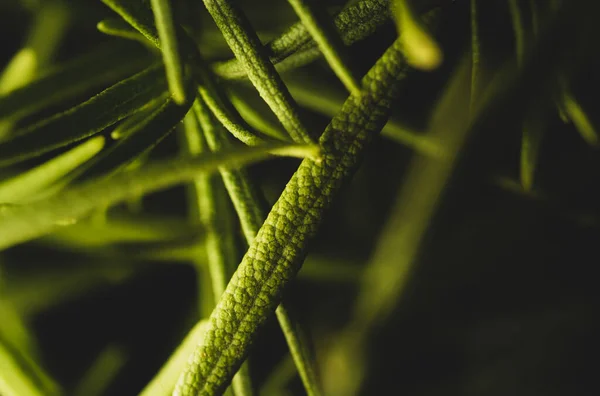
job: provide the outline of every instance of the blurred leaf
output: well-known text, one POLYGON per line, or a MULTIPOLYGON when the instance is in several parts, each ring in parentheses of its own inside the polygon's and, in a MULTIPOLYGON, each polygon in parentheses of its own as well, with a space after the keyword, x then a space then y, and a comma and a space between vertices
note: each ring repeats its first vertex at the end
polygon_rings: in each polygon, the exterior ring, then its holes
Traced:
POLYGON ((79 186, 73 187, 43 201, 5 211, 0 222, 0 250, 43 235, 61 226, 72 224, 90 213, 93 209, 110 206, 137 194, 154 192, 194 178, 201 172, 214 172, 221 167, 235 167, 265 159, 271 153, 296 156, 314 156, 319 154, 314 146, 282 145, 267 146, 234 150, 192 158, 175 159, 155 163, 141 169, 115 175, 107 179, 94 180, 79 186))
POLYGON ((108 175, 122 169, 145 155, 164 139, 168 136, 189 110, 191 103, 184 105, 177 105, 172 98, 163 97, 163 102, 157 106, 143 113, 146 116, 142 119, 135 118, 133 122, 119 128, 122 138, 91 163, 89 167, 80 175, 79 179, 94 177, 104 174, 108 175))
POLYGON ((127 43, 112 43, 94 50, 67 63, 54 68, 23 87, 14 90, 4 96, 0 96, 0 120, 10 120, 15 121, 51 105, 55 105, 98 86, 114 81, 137 71, 148 64, 148 58, 138 45, 134 45, 127 43))
POLYGON ((105 139, 101 135, 87 141, 43 164, 38 166, 31 170, 20 174, 9 180, 0 182, 0 202, 11 202, 15 203, 25 201, 31 198, 31 196, 45 189, 67 174, 95 156, 104 146, 105 139))
POLYGON ((154 66, 116 84, 85 102, 65 112, 49 118, 31 126, 15 131, 14 135, 8 140, 0 142, 0 166, 12 164, 37 156, 93 135, 137 111, 141 107, 164 91, 165 87, 161 66, 154 66))
POLYGON ((127 354, 119 347, 114 345, 110 345, 101 351, 91 366, 81 379, 72 393, 75 396, 101 396, 110 385, 118 373, 125 364, 127 360, 127 354))
POLYGON ((202 344, 207 326, 207 321, 200 321, 194 326, 186 336, 180 345, 163 366, 159 372, 145 388, 141 391, 140 396, 167 396, 172 394, 176 384, 179 375, 183 370, 189 358, 192 354, 197 345, 202 344))

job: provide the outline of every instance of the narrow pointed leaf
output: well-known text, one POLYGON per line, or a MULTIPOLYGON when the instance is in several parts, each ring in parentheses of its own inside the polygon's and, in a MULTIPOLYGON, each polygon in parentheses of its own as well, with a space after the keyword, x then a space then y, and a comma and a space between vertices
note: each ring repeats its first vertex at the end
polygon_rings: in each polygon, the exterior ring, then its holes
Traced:
POLYGON ((0 142, 0 165, 10 165, 37 156, 93 135, 112 125, 135 112, 145 104, 164 92, 166 87, 160 64, 149 68, 112 86, 89 100, 63 113, 44 120, 31 126, 15 131, 14 137, 9 140, 0 142))
POLYGON ((163 103, 151 110, 145 117, 134 124, 127 124, 127 130, 120 128, 123 138, 107 150, 90 165, 78 178, 82 179, 96 177, 102 174, 108 174, 122 169, 150 151, 172 132, 175 127, 183 118, 190 108, 190 104, 180 105, 176 104, 172 98, 164 98, 163 103))
POLYGON ((156 163, 134 171, 117 174, 110 178, 91 181, 82 185, 68 189, 63 192, 44 201, 33 203, 29 205, 7 208, 3 212, 0 218, 0 250, 46 234, 57 228, 71 224, 98 208, 111 206, 130 197, 163 189, 194 178, 199 172, 214 172, 220 167, 236 167, 265 159, 269 154, 314 156, 318 153, 313 146, 300 146, 270 145, 269 146, 241 149, 193 158, 176 159, 156 163))
MULTIPOLYGON (((195 206, 192 212, 197 214, 194 221, 199 221, 206 229, 205 244, 207 255, 206 259, 211 280, 211 287, 215 302, 219 300, 234 270, 238 255, 234 232, 233 215, 225 189, 218 175, 201 175, 194 181, 191 195, 195 206)), ((211 150, 205 142, 207 135, 214 134, 216 126, 205 107, 202 112, 192 111, 187 116, 195 119, 187 121, 185 132, 189 153, 193 154, 200 151, 210 152, 211 150)), ((232 381, 231 388, 236 395, 249 396, 253 394, 247 361, 238 371, 232 381)), ((194 110, 200 109, 200 101, 198 98, 194 105, 194 110)))
POLYGON ((132 40, 140 41, 144 43, 148 43, 147 39, 142 35, 128 23, 122 19, 117 17, 118 18, 109 18, 103 20, 97 24, 97 29, 101 32, 109 35, 132 40))
POLYGON ((139 45, 123 42, 125 43, 115 43, 95 50, 56 68, 24 86, 14 90, 4 96, 0 96, 0 120, 17 120, 49 106, 83 93, 93 88, 109 83, 136 72, 149 63, 149 58, 139 45))
POLYGON ((0 339, 0 393, 4 396, 57 396, 62 395, 60 391, 55 385, 51 387, 43 386, 49 383, 47 379, 43 379, 38 376, 42 375, 47 377, 38 365, 29 358, 21 355, 0 339))
POLYGON ((183 104, 186 99, 186 92, 183 65, 179 51, 179 46, 176 34, 175 23, 171 7, 170 0, 150 0, 160 41, 167 78, 170 90, 176 103, 183 104))
MULTIPOLYGON (((238 215, 247 244, 251 245, 264 222, 268 211, 265 199, 261 195, 258 188, 254 185, 244 170, 221 169, 220 174, 238 215)), ((311 396, 320 395, 320 386, 317 379, 314 359, 308 346, 308 342, 298 321, 288 313, 287 303, 282 302, 276 310, 278 320, 307 393, 311 396)), ((193 106, 199 120, 203 120, 203 128, 205 132, 206 141, 210 149, 216 152, 230 148, 231 144, 226 136, 219 129, 211 125, 211 118, 200 101, 193 106)), ((240 375, 238 371, 231 384, 236 389, 236 378, 240 375)))
POLYGON ((300 143, 310 143, 312 140, 300 118, 297 106, 271 61, 261 42, 243 12, 232 2, 225 0, 204 0, 204 4, 216 23, 235 56, 242 63, 251 82, 282 124, 293 140, 300 143))
POLYGON ((324 377, 328 379, 326 390, 329 395, 358 395, 365 372, 364 361, 368 340, 374 330, 386 320, 398 302, 411 275, 422 240, 434 214, 448 180, 452 173, 457 158, 469 131, 470 109, 470 59, 465 59, 461 64, 431 117, 430 133, 437 136, 448 149, 449 155, 440 160, 416 155, 409 168, 405 183, 392 209, 391 214, 377 243, 375 251, 363 276, 351 324, 343 334, 337 338, 339 343, 332 350, 324 377), (333 379, 337 374, 349 379, 342 384, 337 384, 333 379))
POLYGON ((566 92, 563 97, 563 107, 566 115, 573 123, 583 139, 591 146, 597 146, 599 141, 598 134, 584 110, 576 99, 570 93, 566 92))
POLYGON ((400 36, 403 43, 404 53, 409 64, 416 68, 424 70, 431 70, 436 68, 441 64, 443 57, 442 52, 435 40, 414 14, 414 12, 406 0, 395 0, 394 4, 395 8, 394 12, 397 23, 400 36))
MULTIPOLYGON (((250 131, 233 106, 228 102, 228 98, 218 87, 204 60, 196 49, 193 41, 179 29, 177 33, 185 57, 193 60, 194 76, 200 84, 197 91, 217 118, 234 136, 245 144, 254 146, 262 144, 265 140, 250 131)), ((140 2, 133 0, 102 0, 108 5, 133 27, 158 48, 162 48, 160 42, 150 9, 140 2)))
POLYGON ((179 346, 148 385, 141 391, 140 396, 170 396, 174 389, 179 375, 184 368, 189 356, 192 354, 197 345, 201 344, 207 327, 207 321, 204 320, 197 323, 189 332, 179 346))
POLYGON ((75 396, 102 396, 111 383, 125 364, 127 360, 127 354, 123 349, 115 345, 110 345, 101 351, 75 388, 72 393, 75 396))
POLYGON ((288 0, 308 32, 309 32, 321 51, 334 72, 346 87, 349 92, 354 94, 358 94, 360 90, 360 84, 359 79, 356 74, 349 65, 349 57, 343 42, 333 24, 325 13, 323 8, 318 5, 311 4, 309 0, 288 0))
MULTIPOLYGON (((362 0, 349 6, 341 11, 334 19, 336 29, 345 45, 349 45, 372 34, 390 18, 389 0, 362 0)), ((310 33, 301 22, 294 25, 266 45, 272 62, 278 66, 277 70, 281 71, 286 70, 312 62, 321 56, 317 43, 311 40, 310 33)), ((218 76, 227 79, 238 79, 247 77, 244 67, 238 59, 229 60, 215 63, 213 69, 218 76)))
POLYGON ((538 162, 540 146, 544 132, 544 128, 543 119, 540 114, 531 114, 523 123, 523 129, 521 153, 520 166, 520 179, 522 187, 525 191, 530 192, 534 185, 534 178, 538 162))
POLYGON ((28 199, 30 195, 43 190, 96 155, 104 146, 105 138, 100 136, 91 139, 85 142, 63 154, 27 172, 21 174, 7 181, 0 183, 0 202, 15 202, 28 199))
POLYGON ((304 160, 272 209, 230 282, 223 297, 212 314, 204 343, 196 350, 185 371, 179 379, 175 394, 179 395, 214 394, 223 390, 247 354, 257 331, 274 311, 281 300, 282 292, 301 266, 309 242, 318 230, 322 216, 328 208, 342 184, 351 176, 372 137, 381 130, 400 87, 400 82, 405 74, 405 65, 400 55, 400 45, 397 41, 381 58, 363 80, 363 89, 360 96, 351 96, 324 132, 320 140, 323 153, 321 161, 304 160))

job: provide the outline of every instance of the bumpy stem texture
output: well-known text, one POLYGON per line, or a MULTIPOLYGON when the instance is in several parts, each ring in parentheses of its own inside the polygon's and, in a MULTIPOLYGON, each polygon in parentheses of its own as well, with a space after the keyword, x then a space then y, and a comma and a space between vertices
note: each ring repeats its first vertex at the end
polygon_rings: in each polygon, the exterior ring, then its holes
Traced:
POLYGON ((339 115, 334 118, 321 137, 322 160, 304 160, 284 190, 239 266, 211 317, 204 344, 200 346, 190 358, 186 369, 180 378, 174 395, 215 395, 223 390, 245 357, 258 329, 275 309, 280 302, 283 290, 299 269, 305 256, 308 242, 316 233, 325 212, 343 183, 352 175, 372 137, 381 130, 389 115, 390 108, 399 91, 400 84, 407 71, 400 52, 400 45, 397 40, 363 79, 363 90, 361 94, 349 96, 339 115))

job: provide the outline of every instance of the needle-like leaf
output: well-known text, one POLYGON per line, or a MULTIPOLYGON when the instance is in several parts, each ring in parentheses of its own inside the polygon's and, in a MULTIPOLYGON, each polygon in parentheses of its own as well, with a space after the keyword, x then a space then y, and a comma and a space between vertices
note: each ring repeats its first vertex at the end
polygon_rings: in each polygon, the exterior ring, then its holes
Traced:
POLYGON ((10 120, 15 121, 42 109, 47 106, 56 104, 99 86, 109 83, 137 72, 143 67, 148 65, 148 57, 139 44, 134 44, 123 42, 102 47, 58 67, 28 84, 12 91, 8 94, 0 97, 0 120, 10 120))
POLYGON ((526 36, 523 17, 519 4, 519 0, 508 0, 508 3, 512 21, 515 38, 515 48, 518 64, 522 64, 525 54, 525 50, 526 36))
POLYGON ((584 110, 579 103, 570 92, 566 91, 563 93, 562 104, 566 116, 571 120, 583 139, 591 146, 597 146, 599 142, 598 134, 584 110))
POLYGON ((190 108, 190 104, 177 105, 171 97, 164 97, 161 104, 144 113, 144 119, 134 118, 135 123, 127 123, 124 128, 120 128, 121 139, 96 159, 80 174, 79 179, 89 178, 118 171, 145 155, 170 134, 176 126, 183 118, 190 108))
POLYGON ((175 23, 171 9, 170 0, 150 0, 155 19, 155 23, 159 36, 167 78, 170 90, 176 103, 183 104, 186 99, 186 92, 184 78, 184 66, 182 62, 178 47, 179 47, 176 34, 175 23))
MULTIPOLYGON (((350 5, 339 13, 334 19, 335 26, 344 44, 349 45, 370 35, 390 18, 389 0, 362 0, 354 4, 350 5)), ((321 54, 316 42, 312 41, 310 34, 301 22, 294 25, 266 45, 272 62, 278 66, 277 70, 282 71, 306 64, 317 59, 321 54)), ((215 63, 213 69, 218 76, 227 79, 238 79, 247 77, 244 67, 238 59, 229 60, 215 63)))
POLYGON ((360 90, 360 84, 359 79, 356 74, 349 66, 349 57, 344 46, 344 44, 334 26, 325 13, 323 8, 313 5, 307 0, 288 0, 299 17, 302 23, 315 41, 332 69, 351 94, 358 94, 360 90))
POLYGON ((110 178, 90 181, 82 185, 68 189, 61 193, 46 200, 33 203, 29 205, 9 208, 3 211, 0 223, 0 250, 14 245, 41 236, 61 226, 75 222, 97 208, 106 207, 120 202, 131 196, 163 189, 194 178, 199 172, 214 172, 220 167, 235 167, 265 159, 270 153, 305 157, 318 155, 318 149, 310 145, 270 145, 236 150, 194 158, 185 158, 159 162, 134 171, 117 174, 110 178))
MULTIPOLYGON (((193 60, 194 76, 200 83, 197 91, 220 122, 238 139, 248 145, 256 146, 266 141, 250 131, 244 121, 229 102, 227 97, 218 87, 204 60, 195 48, 195 44, 182 32, 177 32, 182 44, 181 49, 185 57, 193 60)), ((160 41, 155 27, 152 20, 152 15, 149 9, 137 1, 131 0, 104 0, 104 2, 120 15, 134 28, 158 48, 160 48, 160 41)))
MULTIPOLYGON (((302 106, 319 113, 332 117, 336 115, 342 107, 345 96, 343 92, 324 87, 320 84, 303 79, 285 79, 286 84, 294 97, 302 106)), ((406 126, 394 119, 390 119, 381 131, 382 136, 394 141, 412 148, 421 153, 428 156, 439 157, 444 155, 444 148, 439 144, 423 133, 406 126)))
POLYGON ((54 183, 61 178, 95 156, 104 146, 105 141, 104 137, 99 136, 91 139, 83 143, 63 154, 27 172, 20 174, 9 180, 0 183, 0 202, 4 203, 9 202, 15 203, 27 200, 30 195, 41 191, 54 183))
POLYGON ((243 12, 231 0, 204 0, 204 4, 216 23, 235 56, 241 62, 245 69, 249 79, 269 106, 294 141, 301 143, 310 143, 312 140, 300 118, 297 106, 284 84, 255 32, 251 27, 243 12))
POLYGON ((400 55, 401 47, 398 40, 382 57, 363 80, 363 89, 360 96, 351 96, 344 105, 341 112, 331 122, 320 139, 323 155, 321 161, 304 160, 268 216, 234 275, 217 307, 213 312, 203 345, 198 348, 178 382, 175 395, 214 394, 222 391, 243 360, 258 330, 279 304, 283 290, 299 269, 306 253, 307 244, 317 231, 323 214, 330 205, 341 185, 350 177, 371 138, 382 129, 406 69, 400 55))
POLYGON ((193 352, 197 345, 201 344, 203 340, 207 325, 207 320, 199 322, 191 329, 182 342, 164 365, 159 372, 145 388, 141 391, 140 396, 166 396, 171 395, 180 373, 184 368, 188 358, 193 352))
POLYGON ((449 155, 440 160, 416 155, 408 171, 407 178, 379 240, 372 258, 361 279, 362 283, 356 303, 354 317, 346 332, 338 339, 340 343, 334 347, 325 376, 328 380, 327 394, 336 395, 359 395, 361 382, 364 378, 364 367, 362 358, 366 350, 365 344, 374 328, 385 320, 396 305, 412 272, 413 264, 417 256, 422 239, 429 225, 454 166, 455 162, 469 131, 470 58, 461 64, 444 95, 440 101, 432 118, 430 133, 436 135, 448 149, 449 155), (337 384, 332 380, 336 374, 349 379, 343 384, 337 384))
MULTIPOLYGON (((234 270, 237 257, 234 236, 233 217, 224 186, 218 175, 205 174, 200 176, 194 181, 192 193, 192 201, 195 207, 192 213, 197 213, 195 221, 199 221, 207 231, 205 242, 208 266, 212 289, 215 303, 220 299, 234 270)), ((210 146, 205 142, 206 136, 214 134, 215 125, 207 111, 199 111, 201 106, 200 99, 197 99, 194 105, 194 111, 187 114, 185 126, 186 146, 190 154, 198 154, 211 151, 210 146)), ((247 362, 240 369, 233 379, 231 387, 236 396, 249 396, 253 395, 247 362)))
POLYGON ((109 18, 103 20, 97 24, 97 29, 101 32, 109 35, 127 39, 139 41, 143 43, 148 43, 147 39, 135 29, 128 23, 122 19, 117 17, 118 18, 109 18))
POLYGON ((166 86, 160 65, 149 68, 118 83, 83 103, 63 113, 41 121, 31 126, 15 131, 14 136, 9 140, 0 142, 0 166, 13 164, 45 153, 95 134, 135 112, 147 103, 165 91, 166 86))
MULTIPOLYGON (((57 396, 62 394, 59 388, 55 385, 36 363, 28 357, 21 355, 2 339, 0 339, 0 370, 0 394, 7 396, 57 396)), ((4 302, 0 300, 0 303, 4 302)))
POLYGON ((71 394, 75 396, 100 396, 104 394, 106 390, 126 363, 128 357, 125 351, 121 348, 115 345, 110 345, 101 351, 94 361, 92 365, 83 376, 71 394))
MULTIPOLYGON (((220 172, 226 188, 238 215, 247 244, 250 246, 265 220, 267 211, 264 200, 245 172, 241 170, 222 169, 220 172)), ((289 313, 283 301, 276 311, 277 317, 306 390, 309 396, 320 395, 320 388, 316 375, 315 364, 308 347, 308 342, 305 338, 300 325, 289 313)), ((225 135, 215 127, 211 125, 211 116, 199 100, 194 106, 194 110, 199 120, 203 121, 207 144, 215 152, 230 148, 231 144, 225 135)), ((236 377, 234 377, 232 384, 235 385, 236 377)))

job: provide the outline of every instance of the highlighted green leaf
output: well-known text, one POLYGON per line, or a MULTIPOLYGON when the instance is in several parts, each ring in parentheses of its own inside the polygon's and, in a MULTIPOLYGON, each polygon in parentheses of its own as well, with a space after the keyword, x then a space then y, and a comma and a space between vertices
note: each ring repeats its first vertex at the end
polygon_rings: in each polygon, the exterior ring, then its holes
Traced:
POLYGON ((26 201, 29 196, 43 190, 96 155, 104 146, 105 138, 100 136, 91 139, 85 142, 63 154, 27 172, 21 174, 7 181, 0 183, 0 202, 20 202, 22 199, 26 201))
POLYGON ((122 38, 133 40, 140 41, 144 43, 148 43, 147 39, 142 35, 128 23, 122 19, 117 17, 118 18, 113 18, 105 19, 98 23, 96 28, 101 32, 110 35, 122 38))
POLYGON ((183 104, 186 99, 186 94, 183 64, 179 53, 177 36, 176 35, 175 23, 171 9, 170 0, 150 0, 160 41, 167 78, 170 90, 176 103, 183 104))
POLYGON ((414 12, 406 0, 395 0, 394 4, 395 8, 394 12, 398 27, 400 38, 403 44, 404 52, 407 62, 413 67, 424 70, 432 70, 436 68, 441 64, 443 57, 443 53, 432 36, 414 14, 414 12))
POLYGON ((213 172, 224 166, 240 166, 265 159, 270 154, 312 156, 319 155, 314 146, 300 146, 271 145, 267 146, 242 149, 208 155, 196 158, 188 158, 159 162, 137 170, 117 174, 107 179, 93 180, 80 186, 71 188, 46 200, 5 210, 0 220, 0 250, 8 247, 43 235, 61 226, 72 224, 95 209, 109 206, 121 202, 129 197, 160 190, 194 178, 201 172, 213 172))
POLYGON ((597 146, 599 141, 598 134, 584 110, 577 100, 568 92, 563 93, 563 106, 565 114, 573 123, 583 139, 591 146, 597 146))
POLYGON ((197 345, 202 343, 206 331, 207 321, 200 321, 191 329, 179 346, 163 366, 159 372, 145 388, 141 391, 140 396, 167 396, 172 394, 176 384, 179 375, 184 368, 189 357, 193 352, 197 345))
POLYGON ((299 17, 302 23, 315 41, 334 72, 346 87, 350 93, 358 94, 360 90, 360 84, 356 74, 349 66, 349 57, 343 42, 335 29, 335 27, 325 13, 323 9, 313 5, 305 0, 288 0, 299 17))
POLYGON ((212 314, 204 343, 196 349, 185 371, 179 379, 176 389, 178 395, 194 395, 200 393, 214 394, 223 390, 245 357, 257 331, 277 307, 281 299, 281 293, 299 269, 306 253, 307 245, 319 228, 322 216, 331 203, 342 184, 351 176, 372 137, 382 129, 407 68, 400 55, 400 45, 397 41, 380 59, 363 80, 361 95, 350 97, 322 135, 320 141, 323 152, 321 161, 304 160, 268 216, 230 282, 219 304, 212 314))

